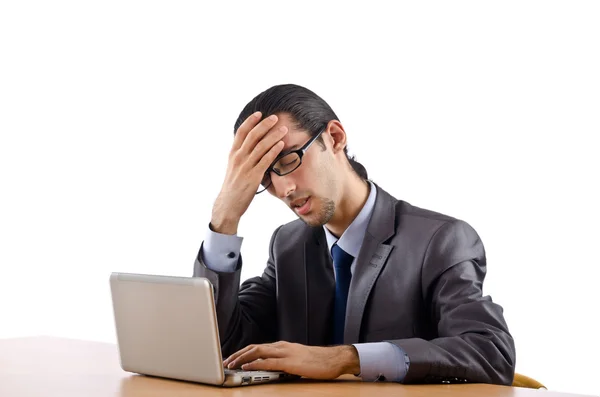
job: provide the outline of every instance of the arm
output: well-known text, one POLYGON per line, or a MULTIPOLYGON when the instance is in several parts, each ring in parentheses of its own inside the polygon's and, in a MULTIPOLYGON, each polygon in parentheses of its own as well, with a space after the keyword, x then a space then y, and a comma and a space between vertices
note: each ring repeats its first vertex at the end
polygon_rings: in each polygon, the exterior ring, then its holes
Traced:
MULTIPOLYGON (((196 258, 193 275, 197 277, 205 277, 211 282, 215 290, 215 299, 220 338, 223 354, 227 355, 252 342, 260 342, 272 340, 275 333, 275 273, 271 255, 269 262, 262 276, 249 279, 239 288, 242 260, 238 250, 235 264, 228 263, 225 259, 219 256, 219 247, 212 245, 209 249, 209 260, 216 262, 206 265, 202 246, 196 258), (210 259, 212 254, 216 259, 210 259)), ((274 131, 278 118, 275 114, 263 119, 261 112, 255 112, 244 121, 237 130, 229 155, 228 166, 221 190, 213 206, 212 216, 210 225, 213 231, 223 235, 232 235, 222 239, 226 244, 235 237, 240 220, 255 196, 256 191, 269 167, 285 145, 281 140, 287 133, 287 127, 282 126, 274 131)), ((275 236, 275 231, 271 243, 271 252, 275 236)))
POLYGON ((511 385, 514 376, 515 360, 515 346, 502 313, 502 308, 493 302, 489 296, 482 296, 482 286, 486 272, 486 261, 483 245, 474 229, 461 220, 444 224, 434 234, 425 255, 422 274, 422 287, 425 300, 430 310, 427 314, 437 329, 438 337, 429 341, 418 338, 389 341, 405 350, 411 361, 404 383, 433 383, 445 381, 456 382, 478 382, 511 385))
POLYGON ((215 290, 215 300, 221 344, 224 357, 252 343, 262 343, 274 341, 276 336, 276 311, 275 274, 272 251, 278 228, 274 233, 270 244, 268 264, 261 277, 248 278, 240 287, 240 278, 242 262, 241 255, 237 254, 237 265, 231 272, 229 268, 224 271, 212 270, 220 264, 212 263, 210 267, 204 260, 202 246, 195 262, 193 277, 204 277, 210 280, 215 290))

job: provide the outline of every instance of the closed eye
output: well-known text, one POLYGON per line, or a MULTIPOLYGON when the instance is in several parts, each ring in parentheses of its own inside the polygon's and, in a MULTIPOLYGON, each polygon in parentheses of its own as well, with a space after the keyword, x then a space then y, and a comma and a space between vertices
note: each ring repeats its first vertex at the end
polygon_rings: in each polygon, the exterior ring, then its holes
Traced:
POLYGON ((296 159, 292 161, 281 165, 285 166, 288 166, 293 164, 297 162, 299 160, 297 159, 296 159))

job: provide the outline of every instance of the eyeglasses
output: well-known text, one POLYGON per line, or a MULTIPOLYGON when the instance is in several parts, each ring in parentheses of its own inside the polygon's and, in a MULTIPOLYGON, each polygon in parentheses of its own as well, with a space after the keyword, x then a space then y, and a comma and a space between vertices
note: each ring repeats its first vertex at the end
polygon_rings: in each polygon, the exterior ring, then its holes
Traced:
POLYGON ((302 158, 311 145, 325 130, 324 127, 320 132, 313 137, 302 147, 298 149, 279 155, 266 171, 256 193, 257 194, 262 193, 270 187, 271 183, 271 171, 280 176, 283 176, 289 174, 297 169, 302 163, 302 158))

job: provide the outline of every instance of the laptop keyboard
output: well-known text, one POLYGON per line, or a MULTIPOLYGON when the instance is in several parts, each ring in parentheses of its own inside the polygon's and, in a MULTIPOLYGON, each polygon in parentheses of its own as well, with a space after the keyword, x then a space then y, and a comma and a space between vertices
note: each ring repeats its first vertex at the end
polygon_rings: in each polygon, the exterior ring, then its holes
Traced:
POLYGON ((242 374, 246 375, 246 374, 250 375, 259 373, 263 374, 266 372, 271 372, 269 371, 247 370, 239 369, 232 369, 224 368, 224 374, 227 375, 238 374, 242 374))

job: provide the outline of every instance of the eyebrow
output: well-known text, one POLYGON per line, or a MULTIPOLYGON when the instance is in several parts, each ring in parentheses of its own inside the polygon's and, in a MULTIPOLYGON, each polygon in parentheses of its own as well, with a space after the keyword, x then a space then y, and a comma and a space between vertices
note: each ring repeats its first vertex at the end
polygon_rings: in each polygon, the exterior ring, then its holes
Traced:
POLYGON ((300 145, 299 144, 295 144, 287 148, 282 149, 282 150, 279 155, 282 156, 288 154, 293 151, 300 147, 300 145))

